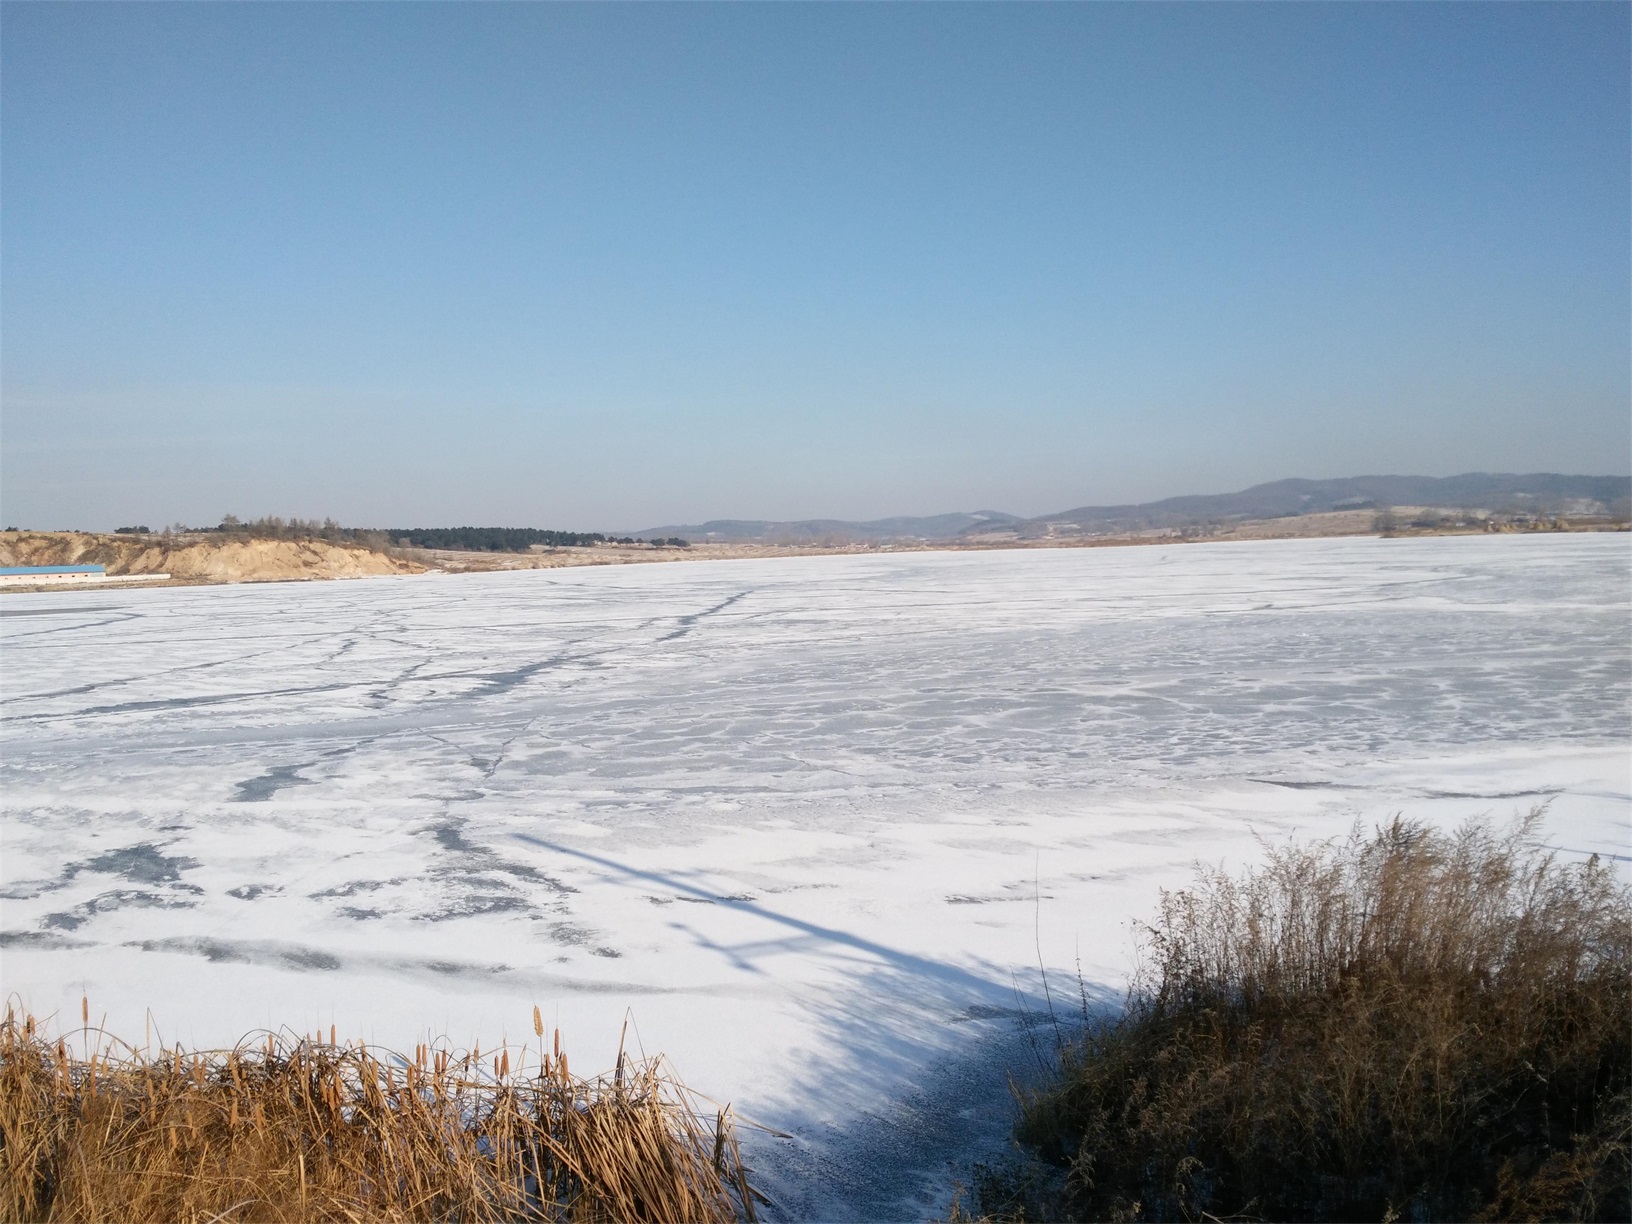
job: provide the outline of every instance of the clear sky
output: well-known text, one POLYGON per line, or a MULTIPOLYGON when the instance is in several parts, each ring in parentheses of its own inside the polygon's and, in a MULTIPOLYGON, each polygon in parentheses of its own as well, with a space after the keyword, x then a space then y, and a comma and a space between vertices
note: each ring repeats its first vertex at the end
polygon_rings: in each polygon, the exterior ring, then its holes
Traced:
POLYGON ((92 528, 280 513, 370 525, 493 524, 621 530, 714 517, 849 518, 993 507, 1021 514, 1235 488, 1287 476, 1542 470, 1624 474, 1632 467, 1629 19, 1627 4, 987 5, 6 4, 0 10, 0 513, 6 525, 92 528))

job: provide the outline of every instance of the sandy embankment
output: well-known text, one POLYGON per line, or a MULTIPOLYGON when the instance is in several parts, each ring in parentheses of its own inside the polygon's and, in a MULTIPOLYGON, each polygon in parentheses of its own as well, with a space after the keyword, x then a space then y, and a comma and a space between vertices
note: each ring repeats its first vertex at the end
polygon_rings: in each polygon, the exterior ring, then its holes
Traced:
POLYGON ((360 577, 424 572, 422 564, 357 546, 316 540, 249 539, 201 535, 164 536, 160 535, 132 536, 69 532, 0 532, 0 566, 102 564, 110 575, 168 574, 172 583, 220 583, 360 577))

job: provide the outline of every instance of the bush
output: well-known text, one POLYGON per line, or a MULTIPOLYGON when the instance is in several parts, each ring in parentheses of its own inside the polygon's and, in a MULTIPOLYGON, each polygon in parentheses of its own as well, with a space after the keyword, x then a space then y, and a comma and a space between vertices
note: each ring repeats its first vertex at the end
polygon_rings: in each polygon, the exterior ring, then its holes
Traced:
POLYGON ((1159 919, 1145 931, 1148 957, 1123 1014, 1063 1044, 1059 1080, 1023 1101, 1019 1137, 1067 1175, 1044 1215, 1069 1219, 1163 1220, 1237 1216, 1264 1219, 1628 1219, 1631 1138, 1632 910, 1627 892, 1599 860, 1567 866, 1536 846, 1539 810, 1500 835, 1472 825, 1451 836, 1399 819, 1369 837, 1270 851, 1266 865, 1239 877, 1206 870, 1189 890, 1163 895, 1159 919))

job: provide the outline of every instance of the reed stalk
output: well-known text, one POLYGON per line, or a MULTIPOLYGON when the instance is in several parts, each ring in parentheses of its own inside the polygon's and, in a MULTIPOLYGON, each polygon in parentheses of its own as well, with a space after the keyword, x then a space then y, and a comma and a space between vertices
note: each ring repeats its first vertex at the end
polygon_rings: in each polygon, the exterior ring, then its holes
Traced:
POLYGON ((341 1221, 659 1221, 688 1224, 753 1218, 753 1197, 727 1111, 714 1109, 684 1087, 661 1060, 635 1061, 620 1054, 616 1074, 587 1080, 573 1075, 558 1040, 547 1050, 535 1008, 536 1049, 504 1046, 488 1056, 424 1043, 409 1057, 328 1035, 263 1034, 227 1050, 137 1049, 93 1027, 51 1039, 33 1017, 8 1008, 0 1025, 0 1218, 9 1221, 119 1221, 131 1224, 341 1221))

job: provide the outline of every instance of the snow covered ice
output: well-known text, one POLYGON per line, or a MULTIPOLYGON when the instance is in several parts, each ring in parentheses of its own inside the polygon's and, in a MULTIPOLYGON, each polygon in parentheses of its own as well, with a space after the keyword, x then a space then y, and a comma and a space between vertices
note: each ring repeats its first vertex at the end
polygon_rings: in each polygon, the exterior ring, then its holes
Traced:
POLYGON ((610 1065, 625 1016, 647 1052, 665 1052, 690 1085, 793 1137, 750 1136, 750 1153, 782 1215, 916 1219, 942 1207, 955 1163, 1006 1132, 1005 1069, 1025 1063, 1045 965, 1060 1008, 1117 996, 1132 965, 1132 924, 1200 861, 1246 863, 1264 838, 1331 836, 1399 812, 1447 825, 1550 805, 1546 835, 1564 854, 1628 856, 1632 817, 1632 537, 1605 534, 1322 541, 793 558, 291 584, 12 595, 2 603, 3 989, 35 1012, 76 1024, 82 993, 113 1032, 218 1046, 264 1026, 339 1032, 402 1047, 441 1034, 462 1045, 528 1037, 535 1002, 583 1071, 610 1065))

